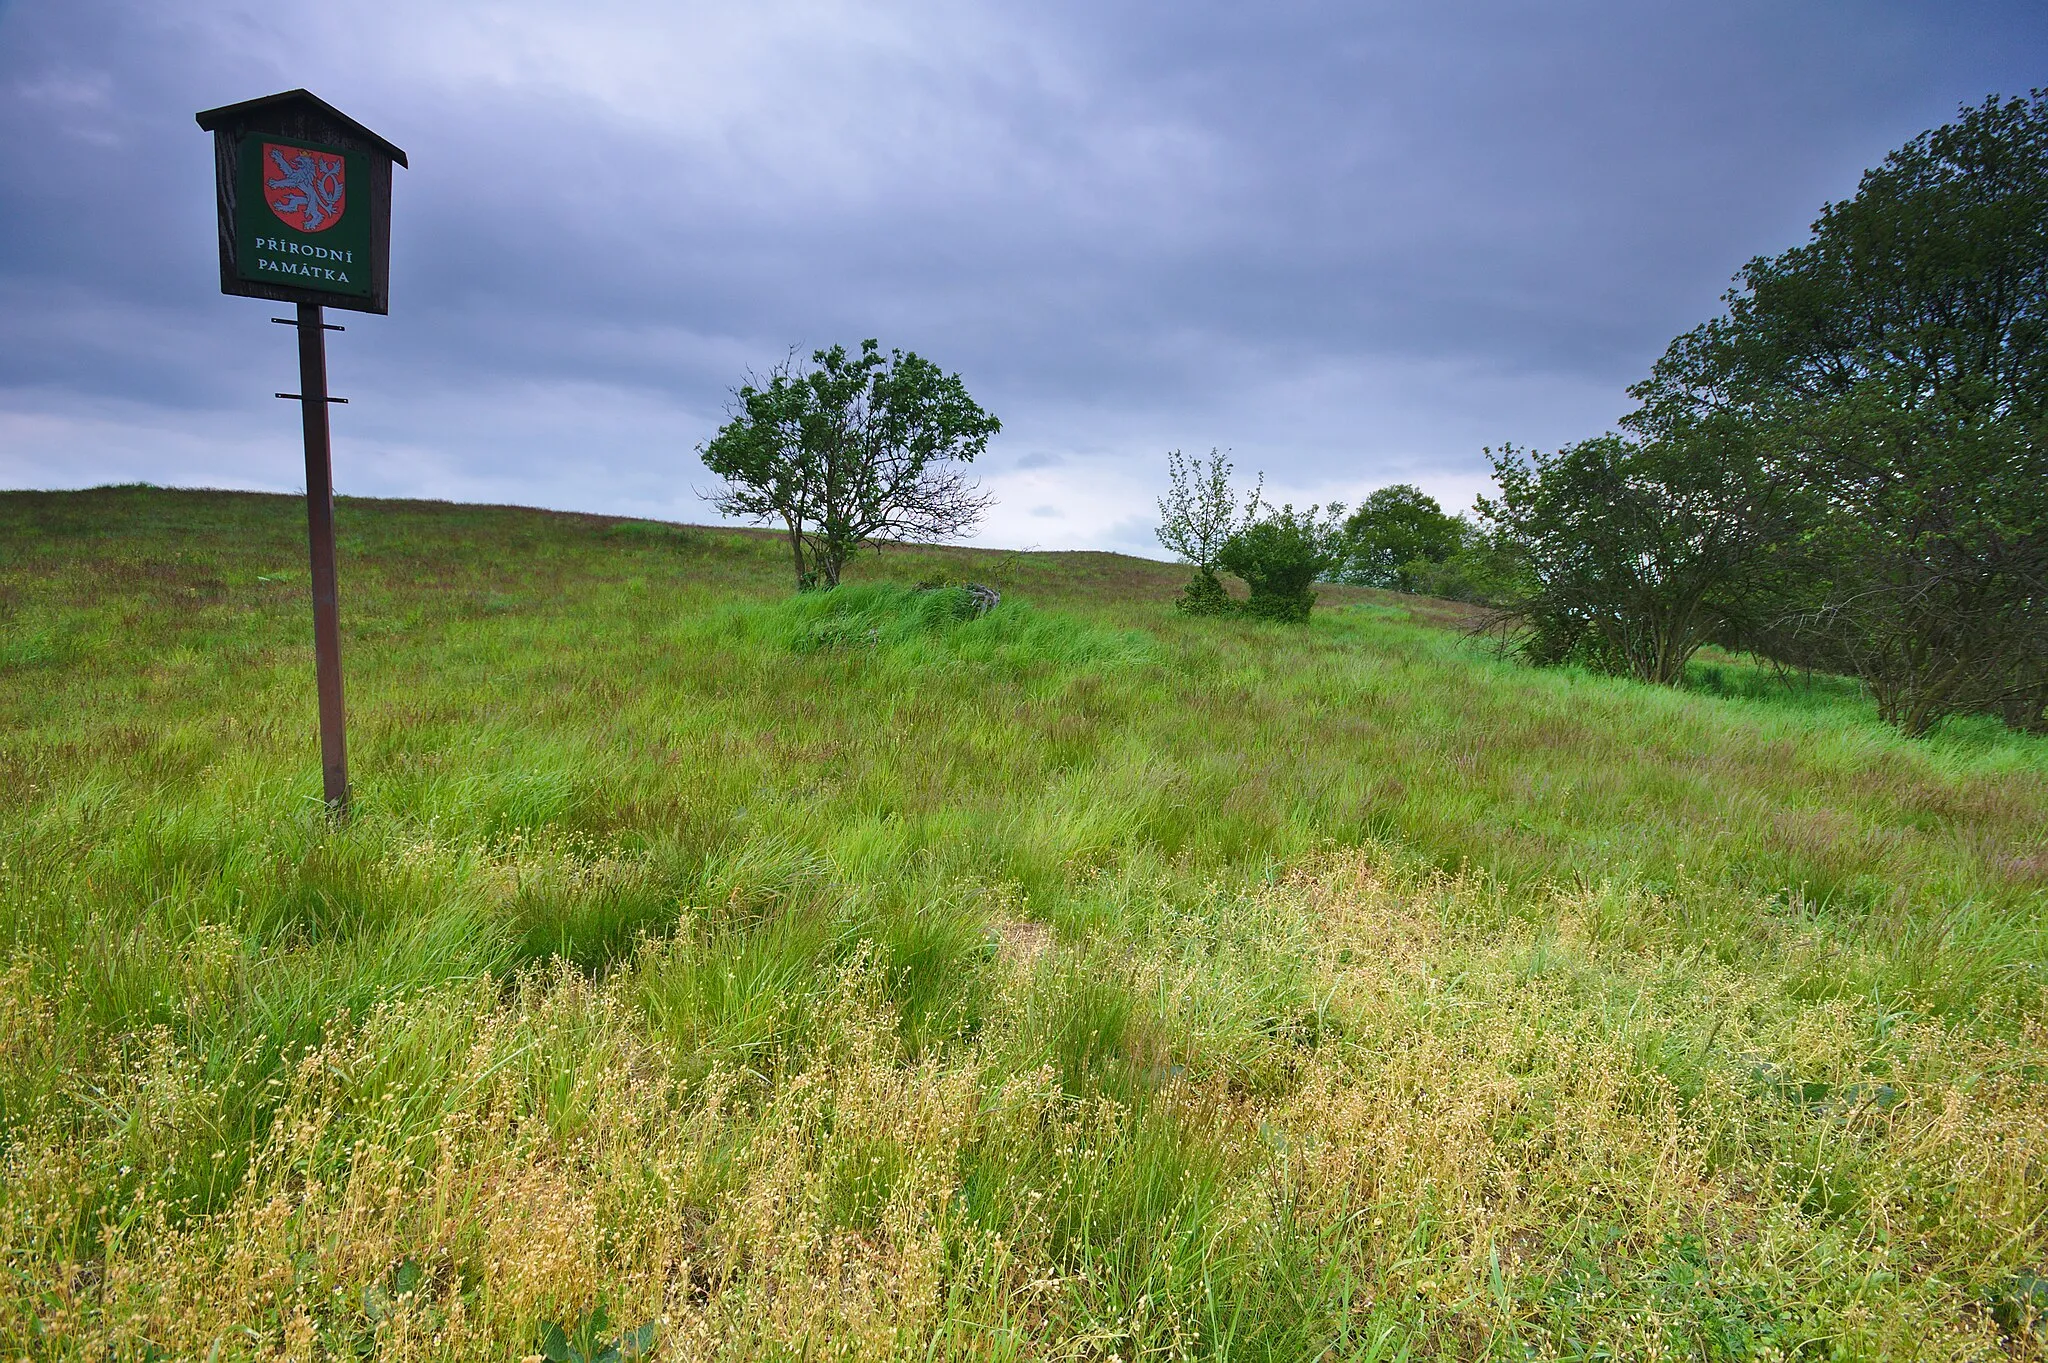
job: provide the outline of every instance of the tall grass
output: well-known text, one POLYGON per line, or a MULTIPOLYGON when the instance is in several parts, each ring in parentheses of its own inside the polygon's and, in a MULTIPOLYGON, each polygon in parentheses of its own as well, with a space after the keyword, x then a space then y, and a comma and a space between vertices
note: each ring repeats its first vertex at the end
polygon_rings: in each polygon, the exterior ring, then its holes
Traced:
POLYGON ((0 1342, 31 1357, 497 1357, 535 1352, 548 1323, 657 1321, 666 1357, 1986 1357, 2043 1352, 2031 1305, 2048 1294, 2048 953, 2043 934, 2048 745, 1966 725, 1903 741, 1854 693, 1712 662, 1681 691, 1515 667, 1381 594, 1335 590, 1309 629, 1176 618, 1174 571, 1105 555, 888 554, 839 591, 789 598, 772 540, 490 508, 343 502, 343 608, 359 811, 342 825, 319 812, 296 504, 281 498, 116 490, 0 496, 0 1256, 0 1342), (1005 603, 979 619, 917 579, 996 579, 1005 603))

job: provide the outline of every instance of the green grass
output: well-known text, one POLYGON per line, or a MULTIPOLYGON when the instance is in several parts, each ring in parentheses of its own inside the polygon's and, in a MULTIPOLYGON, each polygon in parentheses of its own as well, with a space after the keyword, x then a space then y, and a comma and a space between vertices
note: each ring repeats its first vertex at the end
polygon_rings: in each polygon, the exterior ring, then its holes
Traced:
POLYGON ((2048 1338, 2027 1316, 2048 1266, 2048 743, 1965 722, 1916 743, 1885 729, 1854 687, 1708 658, 1671 690, 1508 663, 1462 632, 1449 604, 1331 588, 1308 628, 1178 618, 1179 569, 1111 555, 888 550, 836 592, 793 596, 773 537, 501 508, 344 500, 338 511, 355 816, 333 824, 318 804, 301 507, 284 497, 111 489, 0 495, 0 950, 0 1348, 33 1357, 513 1356, 603 1304, 621 1328, 661 1321, 664 1357, 1352 1358, 2040 1356, 2048 1338), (964 578, 1001 587, 994 612, 910 584, 964 578))

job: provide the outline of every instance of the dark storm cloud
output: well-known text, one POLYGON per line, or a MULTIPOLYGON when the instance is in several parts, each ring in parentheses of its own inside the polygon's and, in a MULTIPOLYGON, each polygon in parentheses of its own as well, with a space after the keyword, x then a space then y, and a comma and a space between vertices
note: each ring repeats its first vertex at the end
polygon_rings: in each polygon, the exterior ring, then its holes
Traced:
POLYGON ((1479 483, 1482 442, 1563 440, 1602 429, 1669 336, 1705 317, 1745 256, 1783 248, 1890 147, 1993 91, 2022 91, 2048 54, 2039 6, 1575 4, 1042 6, 396 5, 256 7, 227 0, 164 7, 96 0, 20 0, 0 25, 0 484, 66 484, 120 478, 291 486, 290 421, 262 396, 289 383, 289 349, 261 303, 213 294, 210 154, 192 110, 303 83, 409 149, 395 192, 394 312, 336 340, 341 486, 366 493, 470 496, 703 518, 690 447, 710 433, 731 383, 797 349, 874 335, 958 368, 1007 426, 988 464, 1004 506, 989 536, 1143 548, 1160 451, 1223 445, 1290 495, 1350 495, 1404 477, 1461 503, 1479 483))

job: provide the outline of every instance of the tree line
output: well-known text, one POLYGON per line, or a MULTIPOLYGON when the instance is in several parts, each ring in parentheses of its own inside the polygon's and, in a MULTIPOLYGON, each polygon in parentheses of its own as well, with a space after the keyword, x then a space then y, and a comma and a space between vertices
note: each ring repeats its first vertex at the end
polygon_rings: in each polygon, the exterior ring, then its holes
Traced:
POLYGON ((1252 614, 1305 619, 1316 578, 1480 600, 1498 607, 1519 653, 1536 664, 1574 664, 1669 685, 1702 646, 1715 643, 1791 667, 1854 676, 1866 684, 1885 720, 1918 735, 1948 715, 1984 712, 2022 729, 2048 730, 2048 115, 2048 91, 1987 101, 1888 155, 1846 202, 1825 204, 1806 244, 1744 265, 1721 315, 1675 339, 1630 395, 1637 404, 1614 431, 1552 451, 1488 449, 1498 492, 1477 500, 1475 518, 1453 517, 1411 485, 1380 489, 1349 517, 1231 503, 1226 462, 1170 459, 1161 542, 1198 567, 1182 606, 1206 614, 1235 608, 1213 579, 1218 568, 1246 577, 1252 614), (1264 594, 1256 576, 1277 564, 1316 575, 1281 574, 1264 594))
POLYGON ((1853 198, 1824 206, 1806 244, 1744 265, 1721 315, 1677 338, 1630 395, 1638 404, 1614 432, 1549 453, 1489 451, 1500 492, 1478 504, 1487 532, 1517 559, 1507 607, 1525 628, 1521 649, 1535 662, 1575 662, 1656 682, 1673 682, 1698 648, 1715 642, 1788 665, 1860 677, 1886 720, 1916 735, 1949 714, 1990 713, 2019 728, 2048 729, 2048 231, 2048 91, 1989 101, 1910 141, 1864 175, 1853 198))

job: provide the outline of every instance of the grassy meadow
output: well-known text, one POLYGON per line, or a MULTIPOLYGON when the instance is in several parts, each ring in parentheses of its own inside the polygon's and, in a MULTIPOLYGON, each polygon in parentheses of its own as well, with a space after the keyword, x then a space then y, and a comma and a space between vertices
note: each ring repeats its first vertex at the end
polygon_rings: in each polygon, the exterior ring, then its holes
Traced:
POLYGON ((860 561, 849 588, 795 598, 775 538, 515 509, 346 500, 337 508, 355 815, 333 823, 319 805, 302 504, 278 496, 113 489, 0 497, 0 1355, 64 1359, 595 1357, 608 1340, 667 1359, 2043 1358, 2048 1339, 2048 743, 1969 723, 1904 740, 1850 687, 1711 660, 1673 690, 1501 661, 1448 604, 1333 588, 1306 628, 1176 617, 1180 569, 1112 555, 893 550, 860 561), (997 584, 1004 604, 978 619, 920 579, 997 584))

